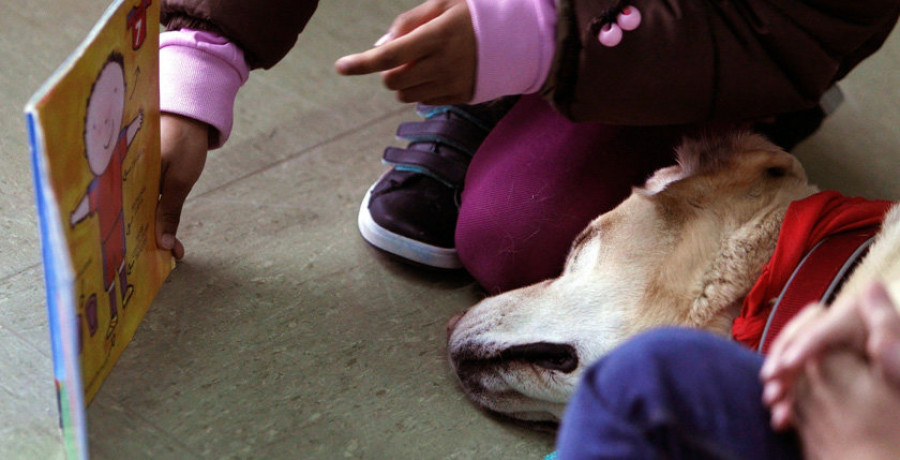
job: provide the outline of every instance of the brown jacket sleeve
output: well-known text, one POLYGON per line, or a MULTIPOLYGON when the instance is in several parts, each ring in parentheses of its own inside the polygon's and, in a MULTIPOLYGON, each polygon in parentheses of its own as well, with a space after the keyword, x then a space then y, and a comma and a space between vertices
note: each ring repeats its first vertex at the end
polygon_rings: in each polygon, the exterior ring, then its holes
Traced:
POLYGON ((557 53, 545 90, 557 108, 572 119, 631 125, 649 125, 695 123, 703 121, 749 119, 813 107, 826 89, 882 44, 900 15, 900 0, 631 0, 627 3, 611 0, 559 0, 557 53), (615 47, 606 47, 596 39, 600 28, 630 4, 643 14, 639 28, 624 33, 622 41, 615 47))
POLYGON ((168 30, 187 28, 216 32, 228 38, 242 49, 251 68, 269 68, 282 59, 295 44, 299 35, 316 9, 318 0, 163 0, 161 6, 161 21, 168 30))

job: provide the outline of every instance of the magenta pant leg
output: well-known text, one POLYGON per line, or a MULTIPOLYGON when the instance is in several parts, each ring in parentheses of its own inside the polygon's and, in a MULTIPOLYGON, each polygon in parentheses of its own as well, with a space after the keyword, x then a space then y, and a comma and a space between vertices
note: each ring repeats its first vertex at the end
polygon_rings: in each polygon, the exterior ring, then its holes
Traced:
POLYGON ((539 96, 526 96, 521 99, 494 129, 479 149, 468 169, 456 232, 456 247, 463 265, 483 287, 492 294, 527 285, 559 275, 573 238, 594 218, 614 207, 629 195, 632 185, 640 185, 655 169, 674 163, 674 149, 686 129, 673 127, 661 128, 625 127, 571 122, 555 111, 539 96))

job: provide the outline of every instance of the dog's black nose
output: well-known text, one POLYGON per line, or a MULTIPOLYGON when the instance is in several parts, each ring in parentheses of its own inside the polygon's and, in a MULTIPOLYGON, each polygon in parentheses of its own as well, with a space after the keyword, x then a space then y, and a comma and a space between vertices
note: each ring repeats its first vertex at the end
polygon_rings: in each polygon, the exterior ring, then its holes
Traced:
POLYGON ((535 343, 513 346, 502 351, 500 355, 502 360, 521 361, 536 365, 546 369, 565 373, 569 373, 575 370, 578 365, 578 357, 575 348, 570 345, 544 342, 535 343))

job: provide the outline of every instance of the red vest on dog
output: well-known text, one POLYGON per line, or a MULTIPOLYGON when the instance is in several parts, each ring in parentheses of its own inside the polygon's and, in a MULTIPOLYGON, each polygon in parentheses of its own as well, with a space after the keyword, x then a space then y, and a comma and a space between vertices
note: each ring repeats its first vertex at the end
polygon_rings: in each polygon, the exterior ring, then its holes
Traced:
MULTIPOLYGON (((785 216, 773 256, 763 270, 761 275, 744 300, 741 312, 733 324, 732 335, 735 340, 754 349, 758 348, 775 301, 782 294, 795 271, 807 255, 823 240, 846 232, 861 231, 864 236, 877 231, 887 211, 893 203, 889 201, 846 197, 834 191, 824 191, 794 202, 789 207, 785 216)), ((824 291, 811 289, 810 296, 802 305, 821 300, 818 296, 824 291)), ((812 264, 814 269, 835 271, 834 266, 812 264)), ((799 309, 787 309, 774 315, 795 314, 799 309)), ((839 267, 845 263, 845 259, 828 261, 839 267)), ((782 326, 789 318, 780 317, 776 322, 782 326)), ((765 339, 771 344, 772 336, 765 339)))

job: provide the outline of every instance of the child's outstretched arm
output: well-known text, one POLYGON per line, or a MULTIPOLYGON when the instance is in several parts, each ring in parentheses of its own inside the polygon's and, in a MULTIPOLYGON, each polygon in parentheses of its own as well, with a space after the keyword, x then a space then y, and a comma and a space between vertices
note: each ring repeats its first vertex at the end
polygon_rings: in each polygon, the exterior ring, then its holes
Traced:
POLYGON ((549 73, 555 46, 556 13, 554 0, 511 0, 500 2, 489 0, 427 0, 425 3, 399 16, 384 37, 376 43, 373 49, 339 59, 335 65, 337 71, 345 76, 381 72, 386 87, 397 92, 398 99, 405 102, 421 102, 435 105, 486 102, 503 96, 534 93, 541 89, 549 73))
POLYGON ((900 15, 900 3, 866 0, 851 5, 841 0, 809 0, 775 5, 765 0, 718 3, 701 0, 674 0, 663 2, 648 0, 427 0, 425 4, 400 16, 390 30, 393 40, 367 51, 339 59, 334 66, 344 76, 381 72, 387 88, 397 91, 399 100, 432 103, 477 103, 512 94, 543 93, 562 114, 574 120, 624 125, 658 125, 691 124, 713 120, 745 120, 808 109, 817 105, 824 92, 882 44, 900 15))
POLYGON ((233 106, 238 90, 247 79, 250 71, 242 50, 225 38, 208 32, 188 31, 181 30, 176 32, 168 32, 160 38, 161 162, 161 177, 156 219, 156 238, 159 249, 171 251, 178 260, 183 257, 184 247, 176 237, 184 202, 193 186, 201 175, 209 150, 221 146, 227 139, 231 131, 233 106))
POLYGON ((180 221, 182 208, 188 195, 200 176, 204 167, 209 147, 209 126, 204 122, 183 116, 163 112, 161 119, 161 150, 162 168, 159 203, 157 207, 156 224, 157 242, 160 248, 171 251, 178 260, 184 256, 184 245, 175 237, 180 221))
POLYGON ((434 105, 464 103, 470 101, 474 93, 477 61, 476 40, 468 7, 465 0, 429 0, 413 9, 398 16, 383 39, 384 43, 364 52, 343 57, 335 63, 336 70, 342 75, 358 75, 382 72, 384 83, 389 89, 396 91, 398 99, 404 102, 421 102, 434 105))
POLYGON ((156 223, 156 240, 159 247, 173 252, 176 258, 184 257, 184 247, 176 237, 184 202, 203 170, 208 150, 220 147, 226 142, 232 127, 233 107, 237 91, 247 79, 251 69, 272 67, 280 61, 294 45, 317 6, 318 0, 258 0, 252 3, 241 0, 161 0, 161 21, 168 29, 160 38, 161 151, 162 173, 156 223))

